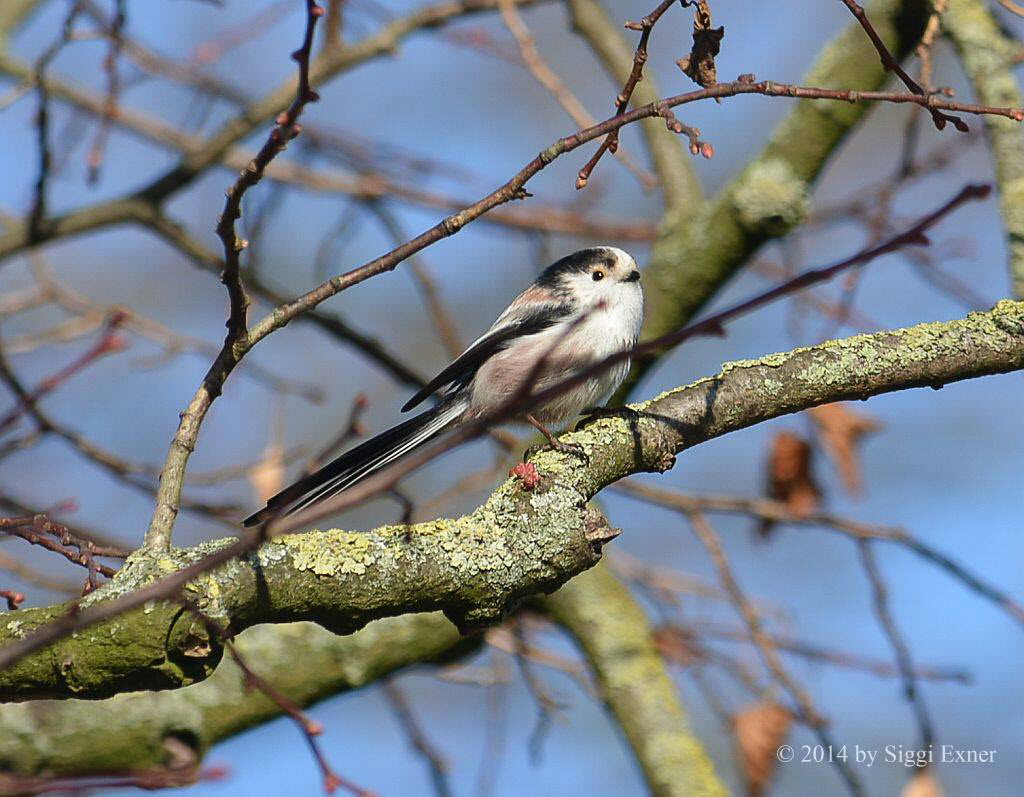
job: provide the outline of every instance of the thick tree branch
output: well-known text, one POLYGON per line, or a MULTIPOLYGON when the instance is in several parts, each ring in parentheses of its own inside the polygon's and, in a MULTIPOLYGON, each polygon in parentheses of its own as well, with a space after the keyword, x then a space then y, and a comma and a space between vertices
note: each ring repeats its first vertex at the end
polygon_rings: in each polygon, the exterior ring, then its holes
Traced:
MULTIPOLYGON (((206 682, 172 692, 122 694, 103 703, 80 700, 41 701, 0 706, 0 758, 10 775, 87 775, 128 769, 142 770, 197 763, 215 743, 277 716, 281 709, 261 693, 246 689, 243 675, 229 656, 206 682), (175 741, 185 744, 190 761, 182 761, 173 754, 175 741)), ((303 707, 337 693, 361 687, 410 664, 431 662, 466 653, 478 644, 479 637, 463 638, 440 613, 410 615, 376 622, 355 634, 340 637, 309 623, 263 626, 245 631, 236 642, 239 652, 258 667, 259 674, 289 699, 303 707)))
MULTIPOLYGON (((980 103, 1005 102, 1020 105, 1024 101, 1013 69, 1020 51, 1020 42, 1004 31, 983 0, 950 0, 947 10, 941 17, 942 26, 954 44, 980 103)), ((1024 143, 1019 126, 1009 120, 992 117, 984 120, 986 132, 991 144, 1002 215, 1009 252, 1009 269, 1013 295, 1024 299, 1024 143)))
POLYGON ((595 674, 603 699, 624 732, 637 758, 651 793, 657 797, 723 797, 729 792, 717 777, 700 740, 693 733, 679 699, 676 687, 655 644, 652 629, 646 613, 616 576, 605 565, 599 565, 543 600, 542 605, 558 623, 569 631, 586 656, 595 674))
MULTIPOLYGON (((634 472, 668 470, 679 452, 729 432, 819 404, 923 386, 940 387, 949 382, 1024 368, 1024 302, 1002 301, 989 313, 842 340, 724 366, 720 373, 624 411, 621 415, 596 419, 564 439, 581 445, 590 459, 584 466, 576 456, 545 449, 530 458, 542 476, 542 484, 530 492, 515 478, 502 485, 481 508, 462 518, 356 533, 337 530, 285 536, 264 545, 257 553, 193 579, 186 596, 218 621, 236 631, 255 624, 309 619, 344 634, 380 617, 441 608, 466 631, 495 622, 522 597, 552 590, 600 560, 600 545, 614 535, 601 519, 585 503, 608 484, 634 472)), ((130 689, 173 687, 204 679, 220 662, 219 644, 175 604, 159 603, 85 627, 79 620, 111 598, 128 593, 232 543, 220 540, 190 549, 135 554, 111 583, 84 599, 76 619, 65 606, 19 610, 15 619, 0 628, 0 639, 27 653, 34 649, 34 631, 59 619, 78 632, 0 671, 0 698, 14 700, 53 696, 99 697, 130 689)))

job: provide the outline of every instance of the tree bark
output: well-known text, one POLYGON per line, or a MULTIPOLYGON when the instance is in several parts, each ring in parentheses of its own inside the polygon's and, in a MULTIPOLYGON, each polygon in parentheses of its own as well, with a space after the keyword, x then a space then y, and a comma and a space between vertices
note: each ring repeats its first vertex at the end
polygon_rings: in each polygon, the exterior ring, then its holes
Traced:
MULTIPOLYGON (((543 449, 530 458, 543 479, 532 491, 514 477, 502 484, 480 508, 465 517, 358 532, 334 530, 284 536, 265 544, 255 555, 230 563, 191 582, 185 595, 215 620, 236 631, 261 623, 313 620, 338 633, 351 633, 376 618, 441 609, 465 631, 497 622, 523 597, 553 590, 598 562, 601 544, 611 538, 604 519, 585 504, 604 487, 632 473, 669 470, 681 451, 732 431, 824 403, 856 399, 913 387, 940 387, 950 382, 1024 368, 1024 303, 1005 300, 988 313, 830 342, 754 360, 729 363, 716 375, 591 422, 562 439, 581 446, 588 458, 585 463, 575 454, 543 449)), ((191 613, 172 603, 158 603, 85 628, 0 671, 0 698, 7 701, 54 697, 106 697, 122 691, 179 687, 207 678, 220 661, 220 645, 191 613)), ((140 587, 231 542, 223 540, 165 553, 137 553, 111 583, 81 601, 88 606, 140 587)), ((67 604, 8 613, 0 628, 0 644, 14 642, 67 614, 67 604)))

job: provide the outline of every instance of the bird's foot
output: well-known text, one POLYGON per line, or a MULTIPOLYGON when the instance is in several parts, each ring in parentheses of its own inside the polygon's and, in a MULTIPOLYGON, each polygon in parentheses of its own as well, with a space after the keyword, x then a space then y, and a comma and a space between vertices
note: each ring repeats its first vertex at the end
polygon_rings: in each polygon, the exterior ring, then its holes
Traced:
MULTIPOLYGON (((579 457, 585 462, 589 463, 589 457, 581 445, 570 443, 564 443, 558 440, 545 425, 538 420, 531 414, 527 414, 526 418, 547 440, 550 448, 561 453, 569 453, 579 457)), ((536 447, 532 447, 525 452, 527 458, 538 450, 536 447)))
POLYGON ((570 454, 578 457, 586 463, 590 461, 589 456, 581 445, 573 443, 564 443, 556 439, 553 439, 547 443, 536 444, 528 447, 525 451, 523 457, 523 462, 527 461, 536 454, 544 450, 553 450, 562 453, 570 454))
POLYGON ((585 464, 590 462, 589 456, 581 445, 573 443, 565 443, 556 439, 550 442, 550 448, 561 453, 571 454, 582 459, 585 464))

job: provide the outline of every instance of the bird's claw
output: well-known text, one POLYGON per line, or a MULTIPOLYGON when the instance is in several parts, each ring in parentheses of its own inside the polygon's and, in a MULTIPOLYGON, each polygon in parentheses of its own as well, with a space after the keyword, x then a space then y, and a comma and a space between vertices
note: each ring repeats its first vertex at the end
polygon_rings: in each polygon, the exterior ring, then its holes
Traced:
POLYGON ((589 456, 581 445, 573 443, 566 443, 556 440, 550 445, 551 449, 559 452, 573 455, 582 459, 585 463, 589 463, 590 459, 589 456))
POLYGON ((564 443, 554 439, 551 443, 541 443, 530 446, 525 450, 522 461, 526 462, 536 454, 546 449, 568 454, 579 457, 585 463, 589 464, 590 460, 589 456, 581 445, 573 443, 564 443))
POLYGON ((522 461, 525 462, 532 458, 536 454, 545 448, 545 444, 535 444, 527 447, 524 451, 522 461))

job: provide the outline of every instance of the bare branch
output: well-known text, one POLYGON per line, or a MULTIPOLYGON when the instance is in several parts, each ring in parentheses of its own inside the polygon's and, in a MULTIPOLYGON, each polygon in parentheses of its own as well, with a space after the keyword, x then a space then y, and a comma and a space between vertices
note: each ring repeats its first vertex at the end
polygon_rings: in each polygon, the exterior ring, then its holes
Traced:
MULTIPOLYGON (((313 618, 339 631, 350 631, 380 616, 442 607, 466 631, 495 622, 523 595, 552 588, 596 563, 601 545, 611 537, 608 526, 585 509, 586 501, 607 485, 635 471, 668 469, 678 451, 729 432, 818 404, 1024 368, 1024 304, 1004 300, 991 313, 971 315, 965 319, 864 336, 727 366, 719 375, 667 393, 620 416, 602 418, 567 436, 589 455, 585 466, 573 455, 541 450, 530 458, 546 482, 543 494, 523 490, 516 479, 509 480, 476 512, 460 520, 433 520, 424 534, 403 525, 354 534, 337 530, 296 536, 265 544, 258 556, 261 578, 242 577, 237 569, 256 567, 256 559, 246 556, 266 541, 261 533, 160 555, 159 560, 180 555, 182 568, 166 577, 161 569, 147 570, 147 556, 133 560, 137 575, 117 577, 109 594, 104 589, 69 607, 21 610, 33 630, 22 636, 0 627, 0 638, 9 640, 0 650, 0 691, 67 688, 67 683, 47 666, 43 681, 28 655, 78 630, 78 636, 61 644, 74 646, 82 666, 101 651, 90 648, 92 634, 110 635, 110 628, 94 625, 110 619, 116 626, 125 612, 156 600, 156 610, 134 613, 126 632, 168 640, 167 622, 175 623, 174 607, 159 608, 202 574, 248 588, 227 604, 239 608, 230 625, 313 618), (464 569, 482 557, 493 562, 497 555, 502 567, 480 566, 474 579, 466 580, 464 569), (275 609, 270 617, 245 609, 251 599, 275 609), (542 512, 523 511, 535 495, 543 495, 542 512), (235 564, 217 576, 219 566, 230 562, 235 564), (36 674, 23 680, 23 667, 36 674), (931 356, 921 359, 922 346, 931 356)), ((167 668, 152 671, 153 657, 147 652, 145 665, 122 658, 123 673, 108 672, 93 688, 109 695, 123 679, 159 677, 157 683, 167 685, 167 668)), ((196 642, 183 628, 169 643, 194 648, 196 642)), ((214 663, 220 652, 212 649, 207 656, 214 663)))
POLYGON ((858 547, 863 567, 871 584, 874 610, 880 624, 893 649, 898 667, 903 681, 904 695, 912 707, 918 724, 921 749, 931 749, 935 737, 933 725, 926 705, 918 687, 914 664, 908 645, 897 627, 888 602, 888 591, 882 578, 870 541, 862 539, 858 541, 858 547))
MULTIPOLYGON (((927 99, 933 97, 905 71, 886 46, 881 37, 870 21, 863 7, 854 0, 840 0, 851 12, 860 24, 878 52, 883 66, 887 71, 895 73, 909 90, 916 95, 927 99)), ((960 118, 943 112, 926 101, 924 107, 930 112, 936 129, 943 130, 947 122, 951 122, 958 131, 965 133, 969 132, 969 126, 960 118)))
MULTIPOLYGON (((691 527, 711 557, 724 588, 731 596, 747 627, 751 639, 755 644, 766 666, 776 680, 792 698, 799 710, 798 716, 814 730, 820 742, 828 748, 832 748, 834 744, 825 718, 819 714, 808 692, 793 679, 784 666, 771 638, 765 631, 759 614, 741 590, 733 574, 718 536, 704 515, 697 509, 685 513, 691 527)), ((834 762, 852 795, 858 795, 864 793, 859 779, 845 761, 837 759, 834 762)))
POLYGON ((278 123, 257 156, 241 175, 229 192, 218 226, 218 233, 225 246, 225 264, 222 280, 227 287, 230 300, 230 312, 227 324, 228 331, 222 348, 188 407, 183 413, 161 473, 154 512, 143 545, 148 548, 165 549, 170 546, 172 530, 179 506, 186 467, 201 426, 212 403, 220 393, 227 378, 249 347, 246 318, 248 298, 241 280, 239 256, 245 245, 235 235, 234 223, 240 215, 242 198, 247 189, 259 182, 267 164, 299 133, 297 119, 307 104, 319 98, 310 86, 310 63, 314 30, 324 10, 313 0, 306 0, 306 29, 301 47, 291 55, 298 65, 299 77, 296 95, 286 111, 278 117, 278 123))

